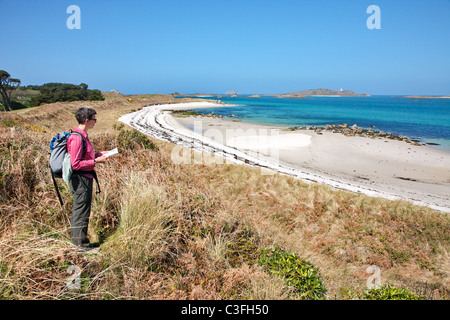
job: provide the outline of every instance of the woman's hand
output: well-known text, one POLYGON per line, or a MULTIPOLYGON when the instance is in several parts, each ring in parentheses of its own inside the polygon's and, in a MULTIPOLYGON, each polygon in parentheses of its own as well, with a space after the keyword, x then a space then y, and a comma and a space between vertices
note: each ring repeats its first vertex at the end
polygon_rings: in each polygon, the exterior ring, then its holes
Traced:
MULTIPOLYGON (((102 163, 106 162, 106 161, 108 157, 107 157, 104 155, 101 156, 96 158, 95 159, 95 163, 102 163)), ((103 155, 103 152, 102 153, 103 155)))

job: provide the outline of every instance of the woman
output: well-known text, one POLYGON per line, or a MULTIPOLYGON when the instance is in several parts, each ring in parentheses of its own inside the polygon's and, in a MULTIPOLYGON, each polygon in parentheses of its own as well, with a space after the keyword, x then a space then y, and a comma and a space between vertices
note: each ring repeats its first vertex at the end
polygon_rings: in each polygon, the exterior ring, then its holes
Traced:
POLYGON ((73 132, 77 132, 77 134, 71 134, 68 139, 67 144, 67 150, 70 154, 70 158, 73 172, 72 177, 69 183, 73 196, 73 204, 71 220, 71 235, 72 243, 78 247, 87 249, 97 247, 99 244, 92 244, 87 237, 88 226, 91 208, 94 172, 95 165, 98 163, 104 163, 107 158, 104 154, 109 151, 104 151, 100 153, 95 152, 88 138, 87 132, 95 126, 96 122, 96 111, 90 108, 79 108, 75 115, 78 122, 78 127, 73 127, 73 132))

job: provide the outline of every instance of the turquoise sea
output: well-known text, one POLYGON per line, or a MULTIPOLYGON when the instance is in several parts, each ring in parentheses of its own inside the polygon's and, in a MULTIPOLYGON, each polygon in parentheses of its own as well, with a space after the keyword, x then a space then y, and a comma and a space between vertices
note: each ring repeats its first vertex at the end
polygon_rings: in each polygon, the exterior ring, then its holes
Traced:
POLYGON ((379 95, 367 97, 309 97, 305 99, 279 98, 268 96, 261 96, 261 98, 251 98, 247 95, 240 95, 236 97, 230 97, 224 96, 217 100, 237 106, 205 109, 197 109, 198 112, 206 114, 212 112, 223 115, 234 115, 242 117, 242 121, 247 122, 290 127, 299 126, 323 126, 327 124, 335 124, 346 123, 351 126, 355 124, 366 129, 371 126, 375 130, 379 130, 419 140, 424 143, 430 143, 430 147, 444 151, 450 152, 450 99, 423 99, 405 98, 401 96, 383 96, 379 95))

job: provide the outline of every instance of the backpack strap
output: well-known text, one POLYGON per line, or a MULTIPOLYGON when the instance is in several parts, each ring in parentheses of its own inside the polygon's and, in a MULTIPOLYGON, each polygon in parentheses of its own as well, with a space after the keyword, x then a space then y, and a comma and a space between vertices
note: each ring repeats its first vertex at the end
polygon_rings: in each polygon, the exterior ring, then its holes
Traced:
POLYGON ((55 178, 54 174, 52 170, 50 170, 51 172, 52 178, 56 191, 61 207, 63 206, 63 201, 59 191, 59 189, 56 181, 55 178))
POLYGON ((84 136, 80 133, 76 131, 71 130, 71 134, 75 134, 81 137, 83 144, 83 157, 84 159, 87 150, 87 146, 84 136))
POLYGON ((92 171, 93 175, 94 175, 94 179, 95 179, 97 185, 97 189, 96 194, 100 194, 101 192, 98 180, 97 175, 95 171, 92 171))

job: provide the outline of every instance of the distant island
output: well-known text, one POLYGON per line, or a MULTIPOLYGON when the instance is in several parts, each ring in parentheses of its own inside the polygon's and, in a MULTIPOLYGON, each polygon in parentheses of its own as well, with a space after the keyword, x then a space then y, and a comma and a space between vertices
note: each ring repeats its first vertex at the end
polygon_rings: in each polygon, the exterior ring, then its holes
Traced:
MULTIPOLYGON (((262 96, 266 96, 282 98, 287 98, 306 99, 306 97, 366 97, 371 96, 367 94, 359 94, 351 90, 314 89, 295 92, 280 94, 263 94, 265 95, 253 94, 248 97, 251 98, 259 98, 262 96)), ((170 94, 174 97, 183 98, 222 98, 223 96, 219 94, 200 93, 190 94, 182 94, 178 92, 174 92, 170 94)), ((231 97, 236 97, 241 94, 232 90, 228 90, 230 91, 225 92, 224 96, 231 97)))
POLYGON ((170 95, 174 97, 185 98, 222 98, 222 96, 217 94, 198 93, 192 94, 182 94, 178 92, 174 92, 170 94, 170 95))
MULTIPOLYGON (((220 98, 224 97, 220 94, 200 93, 190 94, 182 94, 178 92, 174 92, 169 95, 172 95, 173 97, 184 98, 220 98)), ((236 97, 241 94, 239 93, 238 93, 233 90, 226 91, 224 95, 230 97, 236 97)))
POLYGON ((280 98, 294 98, 303 99, 308 96, 317 96, 338 97, 366 97, 371 95, 365 94, 359 94, 353 91, 349 90, 345 90, 341 89, 342 90, 320 89, 309 89, 311 90, 306 90, 290 93, 272 95, 280 98))
POLYGON ((418 96, 415 95, 411 96, 406 96, 401 98, 423 99, 450 99, 450 96, 418 96))

